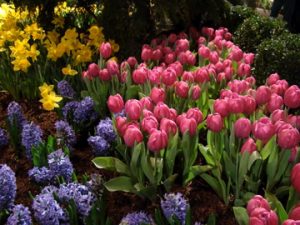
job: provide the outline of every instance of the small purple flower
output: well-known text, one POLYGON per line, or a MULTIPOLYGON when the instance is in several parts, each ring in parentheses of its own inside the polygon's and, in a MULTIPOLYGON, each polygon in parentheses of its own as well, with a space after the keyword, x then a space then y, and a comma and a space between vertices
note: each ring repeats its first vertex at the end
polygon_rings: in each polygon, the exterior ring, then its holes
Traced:
POLYGON ((25 147, 26 155, 28 159, 31 159, 31 151, 32 147, 35 147, 39 145, 42 141, 42 131, 39 126, 34 124, 35 123, 28 123, 23 126, 22 135, 21 133, 22 141, 22 145, 25 147))
POLYGON ((109 118, 104 119, 106 120, 101 120, 97 126, 96 130, 96 134, 97 136, 101 136, 107 141, 110 143, 114 141, 115 140, 117 136, 113 128, 113 124, 111 119, 109 118))
POLYGON ((102 156, 107 155, 110 147, 110 144, 101 136, 91 136, 88 138, 88 142, 90 146, 91 146, 94 151, 96 156, 102 156))
POLYGON ((73 199, 77 188, 80 184, 72 182, 73 183, 67 183, 61 184, 57 192, 58 197, 60 201, 64 202, 68 202, 72 199, 73 199))
POLYGON ((33 201, 32 208, 34 212, 34 216, 36 220, 39 224, 48 225, 58 225, 66 223, 68 220, 67 214, 63 210, 51 194, 40 194, 35 197, 33 201))
POLYGON ((95 104, 91 97, 85 97, 79 104, 77 108, 75 109, 74 114, 74 122, 76 122, 78 124, 84 123, 86 122, 93 121, 97 118, 97 114, 94 108, 95 106, 95 104))
POLYGON ((36 167, 34 167, 34 168, 28 171, 28 173, 29 177, 37 183, 42 184, 49 184, 52 180, 54 176, 53 172, 47 168, 45 167, 40 167, 42 168, 36 167))
POLYGON ((58 92, 61 96, 72 99, 73 98, 75 97, 75 92, 69 82, 65 80, 61 80, 63 81, 58 82, 57 85, 58 92))
POLYGON ((164 197, 165 199, 163 200, 162 198, 161 203, 161 207, 165 217, 169 220, 170 219, 172 219, 172 217, 176 217, 180 222, 180 223, 184 225, 187 212, 189 205, 182 195, 181 193, 173 194, 175 193, 171 193, 169 194, 165 194, 164 197))
POLYGON ((58 150, 57 150, 48 155, 48 162, 49 168, 55 176, 62 176, 66 181, 70 182, 72 178, 72 175, 74 171, 73 166, 68 156, 67 157, 61 149, 60 149, 58 150))
POLYGON ((66 144, 69 149, 72 150, 72 146, 76 143, 76 138, 75 133, 71 126, 70 127, 69 123, 62 120, 55 122, 55 127, 57 136, 57 140, 63 143, 58 143, 61 144, 66 144))
POLYGON ((90 179, 86 184, 86 185, 89 189, 92 192, 99 198, 101 198, 102 195, 104 190, 104 181, 103 177, 99 174, 98 174, 95 173, 90 175, 90 179))
POLYGON ((18 102, 13 101, 11 102, 10 102, 7 108, 7 113, 8 119, 10 123, 10 125, 16 125, 21 127, 26 121, 26 120, 23 114, 21 106, 17 103, 18 102))
POLYGON ((12 206, 15 199, 16 193, 16 180, 15 173, 11 170, 10 166, 9 168, 6 164, 0 164, 0 211, 11 207, 12 206))
POLYGON ((7 145, 8 145, 8 138, 6 133, 5 130, 0 128, 0 149, 7 145))
POLYGON ((150 216, 145 213, 141 211, 142 212, 136 212, 127 214, 121 221, 119 225, 155 225, 155 224, 150 216))
POLYGON ((32 224, 31 214, 28 208, 21 204, 17 205, 15 205, 10 215, 7 220, 7 225, 32 225, 33 223, 32 224))
POLYGON ((79 107, 80 103, 77 101, 73 101, 66 103, 64 107, 62 109, 63 116, 65 121, 73 121, 73 115, 75 110, 79 107))
POLYGON ((48 194, 53 195, 55 192, 57 195, 58 189, 56 186, 52 185, 47 185, 49 186, 45 186, 41 191, 41 194, 48 194))

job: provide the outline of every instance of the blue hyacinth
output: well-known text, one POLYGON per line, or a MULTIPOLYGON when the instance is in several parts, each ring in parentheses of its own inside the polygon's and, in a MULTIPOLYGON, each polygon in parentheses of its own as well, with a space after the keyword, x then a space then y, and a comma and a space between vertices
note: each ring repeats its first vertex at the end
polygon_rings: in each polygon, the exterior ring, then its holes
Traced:
POLYGON ((34 124, 35 123, 28 123, 23 126, 21 137, 22 137, 22 144, 25 148, 27 158, 30 159, 31 159, 31 149, 34 147, 38 146, 42 141, 42 131, 39 126, 34 124))
POLYGON ((176 217, 182 225, 184 225, 186 216, 189 206, 186 200, 182 195, 181 193, 173 194, 175 193, 169 193, 171 194, 166 194, 164 195, 164 199, 161 200, 161 206, 164 216, 169 220, 170 220, 174 217, 176 217))
POLYGON ((81 102, 76 101, 72 101, 67 103, 66 103, 64 107, 62 109, 63 116, 65 121, 70 121, 68 122, 72 121, 73 115, 75 110, 79 107, 80 103, 81 102))
POLYGON ((57 201, 54 198, 52 194, 39 194, 34 198, 33 202, 32 207, 36 221, 40 224, 47 225, 57 225, 66 224, 68 220, 68 217, 66 213, 59 205, 57 201))
POLYGON ((4 164, 0 164, 0 211, 12 207, 13 204, 15 199, 16 193, 16 179, 15 174, 11 169, 11 168, 4 164))
POLYGON ((77 108, 75 109, 74 114, 74 122, 78 124, 85 123, 90 121, 94 121, 97 117, 97 114, 94 108, 95 106, 95 104, 92 98, 90 97, 85 97, 79 104, 77 108))
POLYGON ((133 212, 135 213, 131 213, 127 214, 124 218, 123 217, 119 225, 154 225, 153 218, 152 220, 151 216, 150 216, 143 212, 133 212))
POLYGON ((71 99, 75 97, 75 92, 74 90, 68 81, 64 80, 63 80, 57 83, 57 85, 58 93, 62 96, 66 98, 71 98, 71 99))
POLYGON ((72 150, 72 146, 75 145, 76 141, 76 136, 74 131, 70 125, 69 124, 69 123, 62 120, 55 122, 55 125, 57 140, 62 143, 58 143, 61 144, 66 144, 69 149, 72 150))
POLYGON ((7 220, 7 225, 32 225, 33 223, 32 224, 31 214, 28 208, 21 204, 14 206, 10 215, 7 220))
POLYGON ((107 155, 109 151, 110 145, 102 136, 91 136, 88 138, 88 142, 90 146, 91 146, 94 151, 96 156, 103 156, 107 155))
POLYGON ((46 167, 34 167, 34 168, 28 171, 28 173, 29 177, 37 183, 42 184, 47 184, 51 182, 54 176, 53 172, 46 167))
POLYGON ((114 130, 112 120, 110 118, 106 118, 106 119, 100 121, 96 128, 96 135, 99 136, 103 137, 104 139, 110 143, 114 141, 115 140, 117 136, 114 130))
POLYGON ((7 108, 7 117, 10 124, 11 125, 19 126, 20 128, 25 122, 26 124, 26 120, 23 114, 21 106, 17 103, 18 102, 13 101, 11 102, 10 102, 7 108))
POLYGON ((73 166, 68 156, 60 149, 58 150, 57 150, 48 155, 48 162, 49 168, 55 176, 61 176, 68 182, 70 182, 72 178, 72 175, 74 171, 73 166))
POLYGON ((0 128, 0 149, 1 149, 7 145, 8 145, 8 138, 6 133, 4 129, 0 128))

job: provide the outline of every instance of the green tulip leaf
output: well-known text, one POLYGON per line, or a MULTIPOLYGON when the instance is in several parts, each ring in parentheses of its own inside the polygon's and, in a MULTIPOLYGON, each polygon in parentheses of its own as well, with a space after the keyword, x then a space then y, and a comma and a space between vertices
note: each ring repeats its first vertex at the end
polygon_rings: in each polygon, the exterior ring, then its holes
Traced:
POLYGON ((239 225, 248 225, 249 223, 249 217, 246 209, 242 207, 233 207, 233 211, 236 219, 239 225))
POLYGON ((133 183, 131 178, 126 176, 120 176, 115 178, 114 178, 110 180, 105 183, 104 184, 104 185, 108 191, 114 192, 115 191, 132 192, 136 191, 135 190, 133 183))

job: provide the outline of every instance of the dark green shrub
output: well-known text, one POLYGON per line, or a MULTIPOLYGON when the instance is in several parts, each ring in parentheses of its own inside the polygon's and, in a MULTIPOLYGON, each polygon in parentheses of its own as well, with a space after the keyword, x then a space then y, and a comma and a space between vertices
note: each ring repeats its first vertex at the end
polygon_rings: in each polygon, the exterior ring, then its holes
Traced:
POLYGON ((251 52, 255 53, 258 46, 261 42, 269 38, 273 38, 278 36, 281 34, 288 32, 285 27, 285 23, 281 19, 277 19, 256 15, 245 20, 243 23, 234 34, 234 43, 240 46, 243 50, 247 52, 251 52))
POLYGON ((272 73, 276 72, 280 75, 282 79, 286 79, 290 84, 300 84, 300 36, 295 34, 284 34, 273 39, 269 39, 264 41, 259 45, 257 49, 257 53, 255 61, 255 73, 257 81, 260 84, 264 83, 267 76, 272 73))

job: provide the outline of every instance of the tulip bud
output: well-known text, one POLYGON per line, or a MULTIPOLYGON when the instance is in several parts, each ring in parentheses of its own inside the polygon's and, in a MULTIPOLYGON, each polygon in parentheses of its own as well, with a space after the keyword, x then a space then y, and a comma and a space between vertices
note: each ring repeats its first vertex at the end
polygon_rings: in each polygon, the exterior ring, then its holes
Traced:
POLYGON ((255 99, 257 104, 260 105, 266 104, 270 99, 271 97, 271 93, 272 93, 270 88, 266 86, 261 86, 256 90, 256 94, 255 99))
POLYGON ((168 37, 168 42, 172 44, 173 43, 175 43, 177 39, 177 35, 173 33, 171 33, 168 37))
POLYGON ((271 116, 272 123, 274 123, 280 120, 285 121, 286 119, 286 113, 285 111, 280 109, 277 109, 272 112, 270 118, 271 116))
POLYGON ((135 57, 129 57, 127 60, 127 61, 131 68, 134 68, 137 63, 138 63, 135 57))
POLYGON ((143 112, 143 118, 145 118, 149 116, 154 116, 153 112, 150 111, 146 109, 143 109, 142 114, 143 112))
POLYGON ((254 140, 253 139, 249 137, 243 145, 241 149, 241 153, 248 152, 250 153, 248 154, 251 154, 257 150, 256 144, 254 140))
POLYGON ((128 126, 126 117, 124 117, 118 116, 116 119, 116 127, 119 134, 123 137, 128 126))
POLYGON ((89 64, 87 72, 88 72, 89 76, 96 77, 98 76, 100 68, 99 67, 96 63, 93 63, 89 64))
POLYGON ((271 96, 271 97, 267 104, 267 110, 271 113, 275 110, 280 109, 282 107, 283 103, 283 99, 280 95, 273 93, 271 96))
POLYGON ((252 126, 252 132, 255 138, 261 140, 266 143, 275 133, 275 128, 270 119, 266 117, 261 117, 257 122, 256 120, 252 126))
POLYGON ((168 143, 168 138, 167 134, 164 130, 160 131, 161 130, 153 130, 150 135, 147 144, 147 146, 150 151, 157 152, 167 147, 168 143))
POLYGON ((170 114, 169 119, 173 120, 174 121, 175 121, 177 117, 177 113, 176 109, 172 108, 170 108, 169 111, 170 114))
POLYGON ((189 41, 186 39, 180 39, 176 41, 176 52, 184 52, 188 50, 189 48, 189 41))
POLYGON ((167 136, 171 135, 175 135, 177 132, 177 127, 176 123, 172 120, 165 118, 163 118, 160 122, 160 130, 163 130, 169 135, 167 136))
POLYGON ((184 71, 182 75, 182 80, 188 82, 193 82, 194 81, 194 77, 192 73, 193 72, 188 71, 184 71))
POLYGON ((186 116, 188 118, 194 118, 196 120, 197 124, 201 123, 203 120, 203 115, 201 111, 200 112, 199 108, 191 108, 187 111, 186 116))
POLYGON ((247 206, 247 211, 250 216, 251 214, 252 213, 254 209, 259 208, 263 208, 267 210, 268 211, 270 211, 270 206, 267 200, 260 195, 256 195, 254 196, 248 201, 247 206))
POLYGON ((142 107, 140 102, 138 100, 134 99, 129 99, 131 100, 127 100, 127 102, 125 104, 125 112, 128 118, 132 120, 138 120, 140 117, 142 111, 142 107))
POLYGON ((159 61, 162 57, 163 54, 162 53, 160 49, 155 49, 152 53, 152 60, 159 61))
POLYGON ((144 97, 140 99, 140 104, 141 102, 142 109, 146 109, 152 111, 154 107, 154 106, 150 97, 144 97))
POLYGON ((255 112, 256 108, 256 103, 255 99, 251 96, 247 95, 246 96, 242 96, 244 97, 242 98, 244 102, 244 108, 243 113, 247 114, 245 115, 250 115, 255 112))
POLYGON ((183 117, 183 118, 180 123, 179 125, 180 129, 180 132, 183 134, 188 131, 191 136, 194 136, 196 134, 197 128, 197 123, 195 119, 193 118, 189 118, 183 117))
POLYGON ((176 71, 172 68, 170 67, 168 68, 162 72, 161 76, 162 80, 163 83, 168 86, 173 85, 177 79, 176 71))
POLYGON ((159 88, 156 87, 152 88, 152 89, 150 93, 150 97, 152 101, 156 104, 158 104, 160 102, 164 102, 166 98, 165 90, 163 88, 159 88))
POLYGON ((264 208, 255 208, 250 215, 249 225, 278 225, 278 217, 274 211, 269 211, 264 208))
POLYGON ((219 56, 217 52, 216 51, 212 51, 211 53, 210 51, 209 59, 210 63, 215 64, 219 61, 219 56))
POLYGON ((205 83, 210 81, 210 79, 209 74, 207 69, 202 67, 203 68, 200 68, 196 71, 194 73, 194 81, 200 83, 205 83))
POLYGON ((254 57, 256 56, 252 53, 244 53, 244 57, 243 55, 244 59, 244 62, 248 64, 252 64, 254 61, 254 57))
POLYGON ((176 95, 180 97, 181 98, 186 98, 188 97, 189 87, 188 83, 184 81, 178 81, 180 82, 176 82, 175 85, 175 91, 176 95))
POLYGON ((142 133, 137 127, 130 125, 127 128, 123 137, 125 144, 129 147, 134 147, 135 142, 136 143, 139 143, 143 141, 143 137, 142 133))
POLYGON ((244 111, 244 102, 243 97, 240 96, 235 93, 237 95, 232 95, 232 97, 227 101, 229 112, 234 114, 243 113, 244 111))
POLYGON ((242 60, 243 56, 243 52, 239 47, 235 46, 231 49, 230 56, 230 58, 235 61, 238 62, 241 60, 242 60))
POLYGON ((288 218, 294 220, 300 220, 300 204, 297 205, 290 211, 289 216, 288 218))
POLYGON ((274 73, 270 75, 269 76, 266 81, 267 85, 270 86, 276 83, 280 78, 279 74, 278 73, 274 73))
POLYGON ((108 107, 110 111, 110 112, 115 113, 119 113, 123 110, 124 106, 124 102, 122 96, 119 94, 115 94, 117 95, 109 96, 107 103, 108 107))
POLYGON ((154 128, 155 131, 158 127, 158 123, 157 119, 153 116, 147 116, 149 117, 145 117, 142 121, 141 126, 143 131, 147 132, 149 135, 154 128))
POLYGON ((175 62, 176 58, 176 54, 173 52, 169 52, 171 53, 167 53, 164 57, 164 62, 169 65, 169 64, 173 64, 171 63, 175 62))
POLYGON ((148 69, 143 67, 140 67, 133 71, 132 78, 134 83, 137 84, 143 84, 146 82, 148 75, 147 77, 148 73, 148 69))
POLYGON ((192 88, 191 96, 192 100, 198 100, 200 97, 201 91, 201 87, 200 89, 199 85, 194 85, 192 88))
POLYGON ((103 42, 101 45, 99 50, 101 55, 104 59, 108 59, 111 55, 112 54, 112 50, 111 46, 109 42, 103 42))
POLYGON ((106 68, 99 70, 99 75, 98 73, 100 80, 104 81, 108 81, 111 80, 112 76, 111 75, 106 68))
POLYGON ((280 129, 280 130, 277 135, 277 141, 279 146, 283 149, 290 149, 298 145, 299 143, 299 131, 295 128, 290 128, 286 129, 280 129))
POLYGON ((251 132, 251 123, 249 119, 245 118, 240 118, 235 122, 234 127, 235 136, 239 138, 245 138, 249 137, 249 136, 251 132))
POLYGON ((141 59, 145 62, 146 62, 152 59, 152 49, 149 47, 144 46, 141 53, 141 59))
POLYGON ((291 172, 291 182, 293 186, 298 193, 300 193, 300 178, 299 180, 300 174, 300 163, 298 163, 295 165, 294 166, 291 172))
POLYGON ((211 114, 207 116, 207 121, 206 119, 207 124, 207 128, 212 131, 215 132, 220 132, 222 130, 223 126, 223 120, 220 114, 218 113, 213 113, 215 114, 211 114))
POLYGON ((227 117, 229 114, 229 110, 227 100, 223 99, 216 99, 214 102, 213 106, 214 110, 215 113, 219 113, 222 117, 227 117))
POLYGON ((285 220, 282 225, 296 225, 300 224, 300 220, 296 220, 296 221, 292 219, 287 219, 289 220, 285 220))
POLYGON ((159 102, 154 108, 154 113, 155 117, 160 121, 163 118, 170 118, 170 111, 169 107, 165 104, 161 102, 159 102))
POLYGON ((290 108, 299 108, 300 106, 300 88, 296 85, 292 85, 285 91, 284 98, 284 104, 290 108))
POLYGON ((242 63, 238 66, 238 70, 237 73, 239 77, 248 76, 252 75, 251 74, 251 66, 248 64, 242 63))
POLYGON ((107 60, 106 66, 108 71, 111 76, 116 75, 120 74, 119 73, 119 67, 118 63, 113 60, 109 60, 108 62, 107 60))
POLYGON ((201 45, 198 50, 198 54, 203 58, 204 58, 208 59, 210 55, 210 49, 204 45, 201 45))

